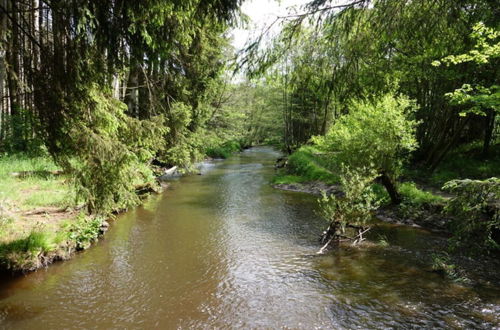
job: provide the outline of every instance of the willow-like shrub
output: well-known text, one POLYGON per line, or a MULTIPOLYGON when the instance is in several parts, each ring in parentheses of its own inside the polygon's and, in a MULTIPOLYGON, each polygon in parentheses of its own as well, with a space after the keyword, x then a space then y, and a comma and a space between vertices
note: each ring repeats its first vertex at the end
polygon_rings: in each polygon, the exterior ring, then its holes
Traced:
POLYGON ((400 174, 402 166, 411 151, 415 150, 417 146, 415 131, 417 122, 411 118, 416 108, 415 103, 405 96, 395 96, 391 94, 387 94, 372 101, 353 101, 349 108, 349 113, 340 117, 332 126, 325 136, 316 137, 312 139, 325 154, 330 161, 332 167, 346 167, 358 172, 363 171, 376 174, 375 178, 379 179, 387 190, 393 203, 398 204, 401 200, 395 182, 400 174))

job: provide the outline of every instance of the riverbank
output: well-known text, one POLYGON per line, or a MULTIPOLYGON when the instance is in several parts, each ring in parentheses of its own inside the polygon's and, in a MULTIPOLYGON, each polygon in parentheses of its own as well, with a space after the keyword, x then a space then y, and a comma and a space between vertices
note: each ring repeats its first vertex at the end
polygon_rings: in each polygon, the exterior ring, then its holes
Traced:
POLYGON ((446 248, 446 238, 417 228, 380 223, 369 232, 370 246, 335 248, 321 255, 316 254, 320 246, 317 240, 326 223, 317 213, 315 198, 310 195, 280 191, 267 184, 274 174, 273 161, 279 154, 270 148, 260 147, 243 152, 223 161, 214 161, 199 168, 202 175, 191 175, 173 181, 165 193, 148 199, 143 205, 118 216, 113 229, 108 231, 102 241, 83 253, 79 253, 69 262, 56 263, 45 269, 22 276, 5 277, 0 280, 0 325, 9 328, 33 328, 42 323, 50 328, 132 328, 139 325, 144 328, 277 328, 281 327, 302 328, 307 324, 320 328, 415 327, 428 328, 436 325, 442 327, 494 328, 498 322, 498 262, 477 265, 472 261, 474 273, 467 275, 473 283, 464 285, 432 271, 432 255, 446 248), (484 268, 493 274, 484 279, 484 268))
MULTIPOLYGON (((399 206, 395 206, 386 204, 381 206, 375 213, 375 217, 380 220, 389 223, 424 228, 432 231, 449 233, 449 225, 451 218, 444 215, 443 212, 445 198, 449 198, 449 196, 444 197, 422 189, 411 183, 403 183, 401 192, 406 202, 399 206)), ((324 193, 328 195, 333 194, 339 196, 343 195, 340 184, 329 184, 319 181, 311 181, 307 182, 287 183, 275 183, 271 185, 277 189, 288 191, 300 192, 320 196, 324 193)))
MULTIPOLYGON (((114 219, 114 214, 106 216, 89 215, 84 209, 84 203, 78 200, 69 176, 62 172, 49 157, 42 157, 8 156, 0 158, 0 271, 16 273, 33 271, 47 266, 56 261, 69 259, 78 251, 84 250, 91 246, 109 227, 109 221, 114 219)), ((148 187, 136 192, 142 194, 152 191, 148 187)))
MULTIPOLYGON (((106 232, 117 214, 127 210, 116 210, 107 216, 89 215, 85 209, 85 203, 77 198, 75 188, 71 183, 71 176, 65 173, 48 157, 31 157, 20 155, 0 157, 0 272, 22 273, 34 271, 58 261, 68 260, 78 251, 86 250, 106 232)), ((136 187, 135 194, 144 197, 152 193, 159 193, 170 185, 165 181, 189 172, 186 168, 179 172, 177 165, 168 169, 162 164, 152 164, 158 185, 145 184, 136 187)), ((208 158, 225 158, 248 147, 248 146, 232 141, 222 145, 216 150, 207 150, 208 158)))

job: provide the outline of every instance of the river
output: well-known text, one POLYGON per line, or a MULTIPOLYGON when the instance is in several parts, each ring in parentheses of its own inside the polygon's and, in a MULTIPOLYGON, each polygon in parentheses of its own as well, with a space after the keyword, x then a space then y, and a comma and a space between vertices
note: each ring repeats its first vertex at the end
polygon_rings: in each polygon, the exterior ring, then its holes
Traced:
POLYGON ((0 286, 0 328, 11 329, 127 328, 160 329, 187 328, 290 328, 299 329, 333 328, 494 328, 500 325, 500 290, 498 282, 486 280, 474 285, 461 285, 429 270, 428 259, 431 252, 442 248, 444 239, 421 229, 383 224, 371 233, 372 242, 382 239, 391 244, 373 244, 367 247, 334 249, 322 255, 316 254, 320 246, 317 240, 326 223, 316 215, 315 197, 300 193, 275 190, 268 184, 273 174, 274 161, 279 154, 270 148, 256 147, 223 161, 202 163, 201 175, 187 176, 173 182, 167 191, 148 200, 144 205, 119 216, 102 240, 86 252, 79 254, 73 259, 24 276, 2 279, 0 286))

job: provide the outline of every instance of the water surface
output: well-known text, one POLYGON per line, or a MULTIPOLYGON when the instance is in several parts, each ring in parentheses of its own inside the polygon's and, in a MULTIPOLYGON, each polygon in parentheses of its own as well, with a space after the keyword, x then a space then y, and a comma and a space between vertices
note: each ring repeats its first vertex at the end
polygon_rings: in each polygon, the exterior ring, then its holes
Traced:
POLYGON ((118 217, 105 237, 95 246, 71 260, 25 276, 2 280, 0 287, 0 328, 32 329, 91 328, 107 329, 114 328, 305 328, 494 328, 500 325, 500 287, 495 280, 467 286, 458 284, 430 271, 428 265, 429 254, 443 246, 444 239, 419 229, 384 225, 374 230, 370 235, 374 242, 382 238, 391 244, 386 247, 345 248, 318 255, 318 235, 326 225, 315 213, 315 198, 305 194, 274 190, 268 183, 273 174, 273 165, 278 153, 269 148, 260 147, 248 150, 227 160, 202 164, 201 175, 189 176, 173 182, 171 188, 161 195, 151 198, 146 204, 118 217))

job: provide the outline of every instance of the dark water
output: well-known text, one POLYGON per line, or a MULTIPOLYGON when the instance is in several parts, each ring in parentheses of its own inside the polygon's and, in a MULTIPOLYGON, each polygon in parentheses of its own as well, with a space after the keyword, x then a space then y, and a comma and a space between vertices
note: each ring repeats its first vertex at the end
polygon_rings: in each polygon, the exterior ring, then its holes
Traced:
POLYGON ((315 198, 304 194, 274 190, 268 183, 273 174, 273 163, 278 154, 267 148, 254 148, 225 161, 216 161, 202 166, 203 175, 186 177, 174 182, 171 189, 151 199, 145 205, 119 217, 103 240, 74 259, 22 277, 1 280, 0 289, 0 328, 35 329, 98 328, 102 329, 117 328, 169 329, 174 328, 363 328, 496 328, 500 321, 500 290, 498 282, 492 281, 470 286, 460 285, 429 271, 428 254, 442 246, 443 239, 420 230, 406 227, 382 226, 371 233, 373 241, 383 237, 391 245, 335 250, 323 255, 315 255, 319 248, 316 238, 326 224, 315 215, 315 198))

